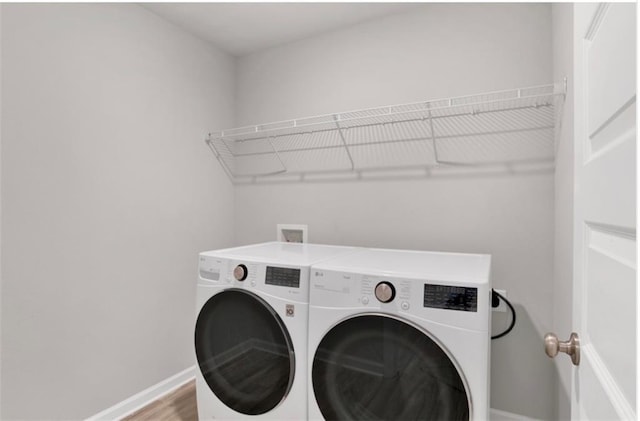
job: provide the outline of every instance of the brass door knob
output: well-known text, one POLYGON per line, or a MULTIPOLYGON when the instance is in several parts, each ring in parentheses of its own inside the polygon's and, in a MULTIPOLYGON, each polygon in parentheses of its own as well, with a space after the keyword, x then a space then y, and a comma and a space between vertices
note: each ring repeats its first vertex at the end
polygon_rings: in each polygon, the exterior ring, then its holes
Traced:
POLYGON ((578 366, 580 362, 580 341, 577 333, 572 332, 568 341, 559 341, 557 336, 553 333, 547 333, 544 338, 545 348, 545 352, 550 358, 554 358, 560 351, 569 355, 573 364, 578 366))

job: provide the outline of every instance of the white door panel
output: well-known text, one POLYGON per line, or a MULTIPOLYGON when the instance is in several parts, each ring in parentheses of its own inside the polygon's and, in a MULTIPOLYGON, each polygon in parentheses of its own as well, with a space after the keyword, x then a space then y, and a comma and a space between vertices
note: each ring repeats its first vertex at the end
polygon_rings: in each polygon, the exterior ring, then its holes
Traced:
POLYGON ((635 232, 636 217, 635 206, 635 197, 636 187, 635 178, 629 175, 635 175, 636 139, 635 129, 626 132, 625 139, 621 141, 614 140, 612 146, 600 153, 584 165, 581 183, 584 191, 583 202, 583 213, 585 222, 616 226, 622 229, 630 228, 631 232, 635 232))
POLYGON ((589 345, 583 345, 583 358, 580 364, 580 368, 575 374, 574 383, 573 398, 581 403, 578 405, 572 404, 572 418, 575 420, 610 420, 625 419, 618 416, 616 409, 606 386, 610 383, 604 374, 606 369, 602 365, 597 354, 589 349, 589 345), (585 354, 588 358, 584 358, 585 354))
POLYGON ((628 372, 635 372, 636 364, 636 351, 635 340, 629 342, 629 338, 635 338, 635 294, 628 293, 635 290, 635 262, 629 262, 627 254, 635 254, 635 240, 619 236, 614 233, 599 231, 597 227, 589 227, 587 231, 589 246, 586 257, 585 274, 586 291, 583 300, 584 314, 582 339, 584 343, 589 343, 608 369, 612 378, 619 386, 628 401, 635 407, 635 376, 630 376, 628 372), (620 339, 612 341, 612 337, 620 339))
POLYGON ((574 129, 576 150, 575 183, 574 289, 573 302, 574 330, 581 336, 581 364, 574 368, 572 387, 572 418, 583 420, 603 420, 636 419, 636 239, 636 67, 635 4, 600 4, 594 12, 593 5, 575 4, 574 13, 575 43, 574 47, 575 109, 574 129))
POLYGON ((601 154, 606 152, 611 148, 616 147, 617 143, 624 142, 630 135, 635 136, 636 103, 634 95, 621 109, 613 120, 609 121, 604 125, 595 133, 589 135, 589 143, 586 149, 586 159, 595 159, 601 154))
POLYGON ((609 118, 617 113, 620 108, 624 106, 635 93, 635 54, 629 54, 625 44, 635 39, 635 11, 628 7, 610 7, 597 32, 592 35, 593 39, 589 47, 588 62, 589 130, 591 135, 602 127, 609 118))

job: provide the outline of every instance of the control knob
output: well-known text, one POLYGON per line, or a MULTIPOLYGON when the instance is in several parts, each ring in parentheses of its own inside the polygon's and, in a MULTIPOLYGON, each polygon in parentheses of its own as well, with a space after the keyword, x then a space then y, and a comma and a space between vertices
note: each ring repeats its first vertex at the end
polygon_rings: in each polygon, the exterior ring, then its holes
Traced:
POLYGON ((383 303, 388 303, 392 301, 395 297, 395 288, 390 282, 384 281, 377 284, 375 288, 375 295, 378 300, 383 303))
POLYGON ((248 274, 248 272, 247 267, 243 264, 239 264, 241 265, 236 266, 233 272, 234 278, 238 281, 243 281, 247 278, 248 274))

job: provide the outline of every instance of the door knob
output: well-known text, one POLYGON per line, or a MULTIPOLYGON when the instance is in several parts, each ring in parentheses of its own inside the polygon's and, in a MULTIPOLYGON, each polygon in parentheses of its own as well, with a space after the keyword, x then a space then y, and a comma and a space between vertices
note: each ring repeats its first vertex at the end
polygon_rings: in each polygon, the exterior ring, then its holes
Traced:
POLYGON ((580 341, 577 333, 572 332, 568 341, 559 341, 557 336, 553 333, 547 333, 544 338, 545 348, 545 352, 550 358, 554 358, 560 351, 569 355, 573 364, 578 366, 580 362, 580 341))

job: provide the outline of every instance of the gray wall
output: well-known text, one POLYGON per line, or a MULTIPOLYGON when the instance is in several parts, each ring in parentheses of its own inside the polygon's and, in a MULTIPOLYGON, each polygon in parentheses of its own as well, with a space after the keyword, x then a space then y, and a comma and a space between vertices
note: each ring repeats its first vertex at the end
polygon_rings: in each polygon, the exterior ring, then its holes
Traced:
POLYGON ((233 241, 233 188, 202 142, 208 129, 233 125, 234 60, 138 6, 121 4, 19 5, 2 5, 2 186, 2 419, 76 419, 92 415, 192 365, 192 329, 194 318, 197 251, 230 246, 233 241))
MULTIPOLYGON (((553 298, 554 303, 552 332, 562 336, 568 335, 572 330, 572 307, 567 303, 572 303, 573 257, 573 213, 574 155, 573 122, 573 105, 574 101, 572 77, 573 73, 573 10, 574 4, 553 4, 552 9, 553 31, 553 64, 554 80, 560 80, 567 75, 568 79, 568 94, 560 111, 561 123, 558 131, 556 148, 555 193, 554 201, 555 207, 554 251, 553 298)), ((556 419, 566 420, 571 418, 570 400, 571 382, 571 365, 559 359, 555 359, 555 369, 558 375, 556 398, 556 419)))
MULTIPOLYGON (((553 365, 541 350, 541 337, 551 328, 553 259, 554 175, 550 171, 530 174, 499 174, 478 176, 387 181, 302 183, 240 186, 235 191, 236 243, 241 244, 272 240, 276 223, 308 223, 311 242, 413 249, 492 253, 493 257, 493 286, 507 290, 518 311, 518 327, 508 336, 492 343, 492 407, 546 420, 554 417, 555 390, 553 365)), ((281 120, 296 117, 548 83, 552 82, 551 6, 543 4, 429 5, 414 13, 388 17, 239 58, 236 102, 238 125, 281 120)), ((501 330, 509 322, 502 313, 494 316, 494 330, 501 330)))

